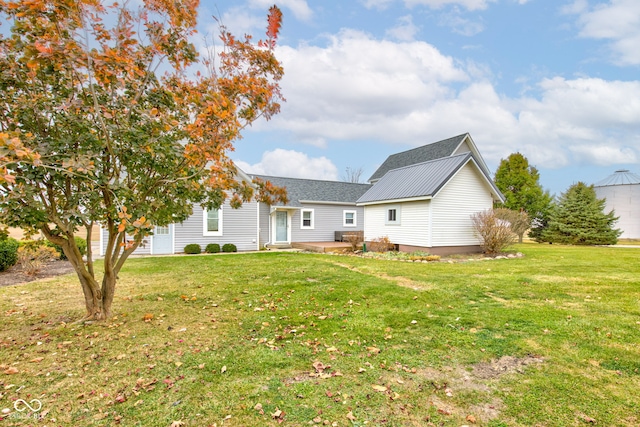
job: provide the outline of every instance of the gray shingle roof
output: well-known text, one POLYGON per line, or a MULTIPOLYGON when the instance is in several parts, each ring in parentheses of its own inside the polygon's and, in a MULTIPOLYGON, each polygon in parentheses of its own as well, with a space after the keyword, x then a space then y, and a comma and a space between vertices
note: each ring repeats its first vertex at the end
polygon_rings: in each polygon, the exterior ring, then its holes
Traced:
POLYGON ((296 178, 278 177, 259 175, 252 175, 263 180, 268 181, 277 186, 286 187, 289 200, 288 206, 295 207, 302 207, 301 201, 314 202, 326 202, 354 204, 365 192, 371 188, 371 184, 364 184, 334 181, 328 181, 296 178))
POLYGON ((368 180, 371 181, 382 178, 388 171, 411 165, 451 156, 460 144, 468 134, 466 133, 457 136, 402 152, 390 155, 368 180))

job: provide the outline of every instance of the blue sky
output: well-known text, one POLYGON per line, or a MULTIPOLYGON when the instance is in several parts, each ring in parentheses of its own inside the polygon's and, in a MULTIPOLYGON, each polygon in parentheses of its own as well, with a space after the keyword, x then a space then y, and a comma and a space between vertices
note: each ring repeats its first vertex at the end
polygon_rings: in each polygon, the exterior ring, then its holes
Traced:
MULTIPOLYGON (((287 100, 280 114, 270 121, 260 121, 247 130, 231 156, 242 169, 249 173, 336 180, 345 175, 345 168, 362 168, 365 181, 388 155, 457 135, 469 132, 492 171, 512 152, 522 152, 540 171, 542 186, 558 195, 575 182, 595 183, 621 168, 640 173, 640 0, 284 0, 275 2, 285 15, 276 55, 286 69, 281 91, 287 100)), ((217 28, 211 16, 216 15, 235 34, 249 33, 261 38, 265 31, 267 9, 275 0, 202 0, 200 15, 201 34, 214 34, 217 28)))

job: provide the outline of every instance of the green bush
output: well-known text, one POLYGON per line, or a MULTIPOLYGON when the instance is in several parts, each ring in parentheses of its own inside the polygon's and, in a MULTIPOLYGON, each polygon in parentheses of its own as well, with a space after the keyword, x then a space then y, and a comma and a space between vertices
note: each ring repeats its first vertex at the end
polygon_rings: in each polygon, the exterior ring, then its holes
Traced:
POLYGON ((236 245, 229 243, 222 245, 222 251, 225 252, 237 252, 237 248, 236 245))
POLYGON ((211 243, 206 246, 205 251, 207 253, 219 253, 221 249, 219 244, 217 243, 211 243))
POLYGON ((0 240, 0 271, 4 271, 16 264, 18 257, 18 252, 19 244, 17 240, 12 238, 8 238, 0 240))
POLYGON ((200 254, 201 252, 201 248, 199 244, 194 244, 189 244, 185 246, 184 251, 187 254, 200 254))
MULTIPOLYGON (((76 236, 75 235, 74 239, 79 250, 82 256, 86 255, 87 251, 87 244, 86 240, 80 237, 76 236)), ((59 254, 59 260, 66 260, 67 258, 61 246, 55 244, 47 240, 43 245, 54 248, 59 254)))

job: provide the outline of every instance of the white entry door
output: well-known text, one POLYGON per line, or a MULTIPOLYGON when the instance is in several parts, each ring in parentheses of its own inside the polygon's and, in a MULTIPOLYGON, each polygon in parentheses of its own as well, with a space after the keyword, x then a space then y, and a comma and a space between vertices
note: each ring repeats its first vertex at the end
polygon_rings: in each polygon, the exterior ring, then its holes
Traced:
POLYGON ((167 226, 159 226, 155 228, 154 234, 152 238, 153 239, 152 254, 169 254, 173 253, 173 234, 172 236, 173 228, 172 224, 167 226))
POLYGON ((288 242, 288 213, 285 211, 276 211, 276 242, 288 242))

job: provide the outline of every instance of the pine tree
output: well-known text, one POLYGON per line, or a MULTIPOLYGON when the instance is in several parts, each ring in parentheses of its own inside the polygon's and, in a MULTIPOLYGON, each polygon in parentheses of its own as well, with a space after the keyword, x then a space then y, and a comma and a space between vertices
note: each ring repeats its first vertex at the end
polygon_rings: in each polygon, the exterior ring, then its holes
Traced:
MULTIPOLYGON (((503 207, 518 212, 523 211, 527 213, 530 220, 531 230, 529 235, 536 238, 542 230, 541 225, 546 225, 546 217, 551 204, 552 198, 548 192, 544 190, 539 182, 539 173, 536 167, 530 165, 526 157, 520 153, 513 153, 506 159, 502 159, 495 175, 494 181, 506 199, 504 204, 496 204, 496 208, 503 207)), ((522 234, 519 234, 519 240, 522 241, 522 234)))
POLYGON ((594 188, 583 183, 579 182, 570 187, 559 199, 557 204, 551 211, 548 227, 543 234, 544 240, 551 242, 564 244, 583 245, 615 244, 621 231, 612 227, 618 219, 612 211, 604 214, 605 200, 597 198, 594 188))

